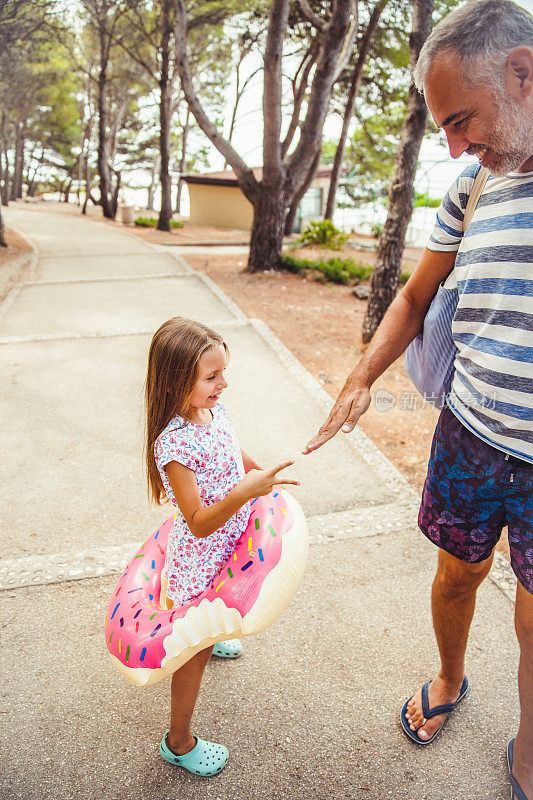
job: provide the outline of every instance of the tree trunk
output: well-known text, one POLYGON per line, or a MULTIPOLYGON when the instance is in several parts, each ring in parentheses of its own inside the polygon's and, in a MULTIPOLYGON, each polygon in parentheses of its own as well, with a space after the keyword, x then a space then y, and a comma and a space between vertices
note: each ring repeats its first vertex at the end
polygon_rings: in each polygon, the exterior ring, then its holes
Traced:
POLYGON ((23 192, 23 179, 25 159, 25 144, 26 146, 24 125, 21 129, 18 144, 19 155, 17 168, 15 177, 16 185, 16 198, 21 200, 23 192))
POLYGON ((108 136, 106 120, 106 99, 108 51, 105 32, 102 27, 100 31, 100 68, 98 79, 97 105, 98 109, 98 152, 97 165, 99 178, 100 200, 104 216, 109 219, 114 219, 111 197, 111 178, 108 157, 108 136))
POLYGON ((161 70, 159 83, 160 89, 160 171, 161 199, 161 209, 156 229, 163 231, 170 231, 170 221, 172 217, 172 198, 171 194, 172 188, 169 166, 170 162, 170 133, 172 112, 171 107, 171 82, 169 73, 170 57, 170 41, 172 30, 170 18, 171 8, 171 0, 161 0, 162 13, 161 17, 162 23, 161 46, 161 70))
POLYGON ((8 205, 11 195, 11 189, 13 181, 12 175, 13 175, 8 155, 8 149, 9 145, 6 140, 6 147, 4 150, 4 160, 5 164, 4 169, 4 181, 2 193, 2 201, 4 208, 8 205))
POLYGON ((5 166, 3 170, 3 183, 0 194, 1 194, 2 204, 4 207, 8 205, 9 200, 10 188, 10 181, 9 160, 8 162, 7 152, 4 152, 4 156, 5 166))
POLYGON ((2 145, 1 147, 0 158, 3 153, 4 164, 0 165, 1 169, 3 183, 1 187, 1 202, 4 207, 8 205, 10 184, 10 168, 8 156, 9 142, 8 144, 7 119, 5 112, 2 112, 0 128, 0 133, 2 145))
POLYGON ((290 3, 286 0, 273 0, 270 10, 269 28, 265 47, 264 68, 263 116, 264 120, 262 181, 258 185, 253 199, 254 216, 251 234, 249 256, 245 272, 254 272, 279 268, 288 202, 286 191, 286 172, 282 159, 280 137, 282 118, 281 104, 282 86, 282 66, 283 44, 289 17, 290 3))
POLYGON ((117 141, 118 135, 122 129, 127 110, 127 90, 126 86, 123 86, 120 100, 117 104, 113 118, 109 125, 108 136, 108 160, 111 165, 115 163, 117 148, 117 141))
POLYGON ((284 193, 275 194, 270 191, 261 191, 254 205, 254 214, 251 235, 249 257, 245 272, 256 272, 266 270, 277 270, 280 266, 280 258, 283 240, 287 207, 287 202, 284 193))
POLYGON ((91 186, 91 174, 89 166, 89 154, 88 149, 83 155, 83 167, 84 179, 85 193, 84 202, 82 208, 82 213, 84 216, 87 212, 87 207, 90 196, 91 186))
MULTIPOLYGON (((391 186, 389 192, 388 215, 379 240, 376 264, 372 272, 371 289, 362 331, 362 341, 367 344, 371 339, 396 293, 398 286, 407 227, 411 218, 414 204, 414 192, 413 187, 419 152, 427 121, 427 106, 411 79, 407 112, 396 158, 391 186)), ((409 42, 411 70, 414 66, 422 47, 431 30, 434 0, 414 0, 412 31, 409 42)))
POLYGON ((40 169, 44 160, 44 149, 42 149, 41 154, 34 168, 32 176, 30 178, 29 172, 29 168, 28 166, 27 185, 27 194, 29 197, 33 197, 35 193, 37 186, 37 177, 40 169))
POLYGON ((187 144, 190 125, 190 109, 187 107, 186 119, 182 137, 181 154, 179 168, 179 175, 176 196, 176 202, 175 209, 177 214, 180 214, 181 199, 183 184, 182 176, 185 170, 187 153, 187 144))
POLYGON ((26 173, 23 179, 23 185, 25 182, 27 189, 27 194, 30 182, 30 170, 34 156, 37 146, 35 142, 31 146, 30 152, 28 153, 27 158, 25 156, 24 162, 25 160, 26 173))
POLYGON ((121 185, 121 172, 115 170, 116 179, 116 183, 112 193, 111 203, 111 207, 113 215, 113 219, 115 219, 118 209, 118 204, 119 196, 121 185))
POLYGON ((11 191, 11 200, 14 201, 22 197, 23 174, 24 166, 24 149, 25 145, 24 126, 23 122, 19 121, 16 126, 15 141, 15 156, 13 176, 11 191))
MULTIPOLYGON (((2 202, 2 197, 4 190, 4 156, 5 140, 3 135, 3 131, 4 130, 0 129, 0 207, 2 202)), ((3 122, 4 114, 2 114, 2 118, 1 123, 3 129, 3 122)))
POLYGON ((85 132, 80 130, 80 138, 79 153, 77 163, 77 204, 79 208, 81 205, 81 193, 82 189, 83 169, 83 163, 85 144, 85 132))
POLYGON ((299 205, 302 199, 310 185, 314 177, 320 163, 321 153, 321 148, 319 148, 307 177, 293 199, 287 214, 285 224, 285 234, 290 235, 293 231, 296 217, 299 205))
POLYGON ((84 195, 85 193, 84 202, 82 208, 82 214, 85 215, 87 211, 87 207, 90 196, 91 186, 91 172, 89 162, 91 144, 93 123, 93 118, 90 114, 85 133, 84 147, 80 155, 82 161, 83 177, 83 181, 85 189, 84 195))
POLYGON ((7 247, 7 243, 5 239, 5 230, 3 218, 1 197, 0 200, 0 246, 3 247, 7 247))
POLYGON ((173 213, 172 204, 172 183, 169 169, 170 159, 170 119, 171 115, 169 90, 167 85, 161 92, 160 117, 160 175, 161 197, 161 209, 158 220, 157 229, 163 231, 170 231, 170 222, 173 213))
POLYGON ((154 204, 155 194, 157 179, 160 167, 160 156, 158 152, 152 164, 151 177, 150 183, 148 187, 147 194, 147 206, 146 206, 148 210, 154 210, 154 204))
POLYGON ((345 145, 362 74, 363 69, 370 47, 371 42, 380 17, 389 0, 380 0, 373 8, 369 22, 360 44, 357 61, 355 65, 343 119, 342 131, 335 154, 334 162, 330 180, 328 195, 324 217, 331 220, 335 210, 338 181, 344 155, 345 145))

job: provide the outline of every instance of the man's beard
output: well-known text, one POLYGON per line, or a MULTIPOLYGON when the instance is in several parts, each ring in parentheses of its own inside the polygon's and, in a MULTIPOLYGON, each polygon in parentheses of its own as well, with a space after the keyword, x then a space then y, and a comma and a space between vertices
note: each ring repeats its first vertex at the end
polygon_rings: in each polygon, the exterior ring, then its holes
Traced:
POLYGON ((486 166, 493 175, 504 175, 518 170, 527 160, 533 156, 533 120, 530 112, 521 105, 512 97, 503 91, 496 94, 497 113, 492 125, 494 132, 487 140, 485 144, 472 143, 466 152, 471 155, 482 157, 487 147, 492 151, 488 157, 486 166))

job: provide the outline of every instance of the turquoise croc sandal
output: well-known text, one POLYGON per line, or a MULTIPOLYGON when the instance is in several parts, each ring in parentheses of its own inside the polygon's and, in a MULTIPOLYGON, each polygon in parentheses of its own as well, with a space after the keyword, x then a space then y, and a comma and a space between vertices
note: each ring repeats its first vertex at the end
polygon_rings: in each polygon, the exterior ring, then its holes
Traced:
POLYGON ((242 645, 239 639, 234 639, 215 643, 212 655, 221 658, 236 658, 240 656, 243 650, 242 645))
POLYGON ((168 747, 166 743, 167 731, 161 741, 159 748, 159 752, 162 758, 169 763, 181 767, 198 776, 207 777, 215 775, 221 771, 225 766, 229 757, 229 751, 225 746, 207 741, 203 740, 195 735, 196 745, 190 752, 180 756, 172 752, 168 747))

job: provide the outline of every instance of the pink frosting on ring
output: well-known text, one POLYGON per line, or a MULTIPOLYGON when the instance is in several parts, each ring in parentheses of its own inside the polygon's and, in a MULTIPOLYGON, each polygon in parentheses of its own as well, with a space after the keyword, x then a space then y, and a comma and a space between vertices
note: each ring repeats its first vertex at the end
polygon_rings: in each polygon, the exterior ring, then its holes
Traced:
POLYGON ((257 498, 251 503, 251 514, 248 526, 240 538, 232 555, 207 589, 190 603, 167 610, 160 607, 161 579, 169 533, 173 523, 172 517, 165 521, 150 537, 135 555, 118 581, 108 607, 105 630, 107 650, 128 668, 160 669, 165 653, 163 641, 172 631, 173 620, 184 616, 190 607, 199 605, 202 600, 220 598, 228 608, 236 608, 243 618, 255 603, 266 575, 278 564, 281 554, 283 533, 291 529, 294 520, 292 510, 284 501, 283 491, 278 490, 266 496, 257 498))

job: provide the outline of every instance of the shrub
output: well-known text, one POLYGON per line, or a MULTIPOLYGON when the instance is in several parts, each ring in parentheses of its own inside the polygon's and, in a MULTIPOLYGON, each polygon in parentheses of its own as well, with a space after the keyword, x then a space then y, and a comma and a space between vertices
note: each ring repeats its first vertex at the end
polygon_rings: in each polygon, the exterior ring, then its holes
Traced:
POLYGON ((296 273, 306 270, 315 270, 322 273, 326 279, 334 283, 341 284, 347 284, 354 280, 358 281, 367 279, 371 273, 371 267, 356 264, 352 260, 348 259, 333 258, 326 260, 322 260, 296 259, 290 256, 282 255, 281 262, 282 268, 292 272, 296 273))
POLYGON ((430 198, 427 193, 420 193, 415 190, 415 198, 414 207, 416 208, 421 207, 438 208, 443 200, 435 198, 430 198))
POLYGON ((281 267, 287 271, 294 273, 297 273, 310 267, 311 263, 309 260, 303 259, 296 259, 290 256, 286 255, 282 255, 280 261, 281 267))
MULTIPOLYGON (((156 227, 158 219, 151 217, 137 217, 134 222, 136 226, 145 227, 156 227)), ((183 226, 183 222, 176 220, 170 219, 170 228, 180 228, 183 226)))
POLYGON ((309 223, 298 240, 298 242, 304 245, 311 245, 315 244, 333 250, 339 250, 348 239, 348 235, 338 230, 330 219, 309 223))
POLYGON ((372 234, 375 238, 379 238, 383 229, 383 223, 382 223, 377 222, 372 224, 371 229, 372 234))
MULTIPOLYGON (((281 267, 289 272, 298 273, 304 271, 314 270, 323 274, 327 280, 333 283, 346 285, 352 283, 358 283, 370 278, 372 270, 370 266, 357 264, 349 259, 341 259, 337 257, 326 260, 297 259, 284 254, 281 258, 281 267)), ((400 284, 405 284, 410 276, 409 273, 401 272, 399 280, 400 284)))

